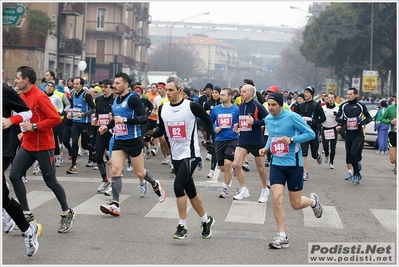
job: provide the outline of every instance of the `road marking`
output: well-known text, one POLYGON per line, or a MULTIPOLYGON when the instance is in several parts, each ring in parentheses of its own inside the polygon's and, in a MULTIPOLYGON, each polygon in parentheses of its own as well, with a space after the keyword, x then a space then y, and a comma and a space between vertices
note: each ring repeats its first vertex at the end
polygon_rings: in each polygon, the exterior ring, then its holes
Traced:
POLYGON ((392 232, 396 232, 397 230, 397 220, 396 216, 397 212, 396 210, 373 209, 370 209, 370 210, 376 218, 382 225, 385 228, 392 232))
POLYGON ((254 223, 252 224, 264 224, 265 220, 266 212, 266 203, 260 203, 252 201, 233 200, 232 204, 225 220, 227 222, 254 223))
POLYGON ((304 226, 307 227, 328 227, 338 229, 343 229, 343 225, 337 212, 334 206, 324 206, 323 204, 323 213, 321 218, 316 218, 311 207, 309 207, 302 209, 302 211, 304 219, 304 226))
POLYGON ((29 205, 30 209, 32 210, 37 207, 55 198, 55 196, 53 192, 51 191, 32 191, 28 193, 27 194, 27 198, 29 205))
MULTIPOLYGON (((167 197, 164 202, 160 203, 158 203, 144 216, 147 217, 163 218, 178 219, 179 215, 176 202, 176 198, 167 197)), ((191 208, 191 204, 187 199, 187 214, 191 208)))
MULTIPOLYGON (((99 215, 103 214, 100 209, 100 206, 107 203, 110 199, 110 197, 103 194, 98 194, 77 206, 72 209, 78 214, 93 215, 99 215)), ((129 195, 120 195, 119 198, 119 203, 121 203, 129 197, 129 195)), ((123 205, 121 208, 121 214, 123 211, 123 205)))

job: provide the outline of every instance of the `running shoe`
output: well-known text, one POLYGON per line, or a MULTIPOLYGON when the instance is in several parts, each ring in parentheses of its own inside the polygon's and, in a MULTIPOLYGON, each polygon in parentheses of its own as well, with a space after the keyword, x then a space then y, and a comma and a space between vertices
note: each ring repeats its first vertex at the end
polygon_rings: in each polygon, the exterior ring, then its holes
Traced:
POLYGON ((120 210, 119 203, 115 202, 116 201, 112 201, 108 203, 100 206, 100 210, 105 214, 109 214, 113 216, 120 216, 120 210))
POLYGON ((249 191, 246 187, 241 189, 240 190, 233 198, 235 200, 242 200, 244 198, 248 198, 250 196, 249 191))
POLYGON ((266 158, 265 163, 265 167, 269 167, 270 165, 269 159, 268 161, 266 158))
POLYGON ((169 164, 170 160, 168 156, 165 156, 162 162, 162 165, 166 165, 169 164))
POLYGON ((71 166, 70 169, 69 169, 65 172, 68 174, 76 174, 77 173, 77 169, 76 166, 71 166))
POLYGON ((70 209, 68 213, 66 214, 61 214, 60 228, 59 228, 58 232, 61 233, 65 233, 69 231, 72 226, 74 220, 76 216, 76 214, 74 210, 70 209))
POLYGON ((347 173, 347 177, 346 175, 345 180, 349 181, 353 179, 353 175, 351 173, 347 173))
POLYGON ((9 214, 8 214, 4 208, 3 208, 2 212, 3 226, 4 232, 7 234, 11 232, 15 228, 16 224, 9 214))
POLYGON ((212 179, 214 175, 214 170, 210 170, 210 171, 207 176, 208 179, 212 179))
POLYGON ((242 165, 242 169, 247 172, 251 171, 250 170, 249 164, 250 163, 246 162, 242 165))
POLYGON ((25 218, 28 222, 34 222, 35 220, 35 219, 34 215, 30 212, 24 212, 25 218))
POLYGON ((126 170, 128 171, 126 172, 132 172, 133 171, 133 167, 130 165, 129 165, 126 170))
POLYGON ((268 187, 264 188, 262 188, 261 194, 258 200, 259 203, 266 203, 268 200, 268 198, 270 191, 268 187))
POLYGON ((97 190, 98 193, 104 193, 104 192, 107 188, 108 187, 110 186, 110 182, 107 182, 103 181, 100 185, 98 189, 97 190))
POLYGON ((28 181, 26 177, 27 176, 22 176, 21 179, 23 183, 27 183, 28 181))
POLYGON ((146 149, 146 159, 150 159, 152 156, 151 151, 146 149))
POLYGON ((139 183, 139 189, 140 197, 144 197, 148 194, 147 183, 146 181, 141 182, 143 183, 139 183))
POLYGON ((330 162, 329 167, 330 169, 334 169, 334 165, 331 163, 330 162))
POLYGON ((28 231, 28 233, 24 234, 22 234, 22 236, 25 240, 25 244, 27 249, 27 253, 28 257, 31 257, 38 251, 39 247, 38 237, 40 237, 42 232, 42 225, 35 222, 31 222, 28 231))
POLYGON ((93 162, 90 160, 89 159, 86 165, 86 167, 93 167, 93 162))
POLYGON ((103 161, 106 163, 111 160, 110 159, 109 155, 105 155, 106 160, 103 161))
POLYGON ((221 193, 219 194, 219 198, 228 198, 228 188, 223 187, 221 193))
POLYGON ((319 154, 317 159, 316 160, 319 165, 322 163, 322 158, 320 154, 319 154))
POLYGON ((353 176, 353 181, 352 179, 353 184, 358 185, 359 184, 361 179, 362 179, 362 175, 361 174, 353 176))
POLYGON ((211 237, 212 232, 211 229, 215 222, 215 221, 212 216, 209 216, 208 214, 208 218, 206 222, 202 222, 201 226, 203 227, 202 236, 202 238, 206 239, 210 237, 211 237))
POLYGON ((236 171, 234 167, 233 170, 233 176, 236 177, 236 171))
POLYGON ((82 150, 80 147, 78 150, 78 156, 82 156, 83 154, 82 150))
POLYGON ((103 191, 104 195, 108 196, 112 196, 112 186, 110 185, 107 189, 103 191))
POLYGON ((158 149, 156 148, 152 148, 150 152, 151 152, 152 156, 156 156, 156 155, 158 151, 158 149))
POLYGON ((269 243, 269 248, 277 249, 284 248, 288 248, 289 246, 289 239, 287 235, 284 239, 284 237, 281 237, 278 233, 278 236, 274 238, 272 242, 269 243))
POLYGON ((174 174, 174 167, 172 164, 170 168, 170 173, 173 174, 174 174))
POLYGON ((98 164, 96 162, 93 167, 94 170, 98 170, 98 164))
POLYGON ((393 170, 393 171, 396 176, 397 172, 397 167, 395 163, 393 170))
POLYGON ((177 227, 177 231, 175 233, 173 237, 175 239, 184 239, 187 235, 187 227, 181 224, 180 223, 177 227))
POLYGON ((323 210, 323 206, 322 206, 316 193, 310 193, 310 198, 316 201, 316 203, 315 207, 312 207, 314 214, 316 218, 320 218, 322 216, 323 210))
POLYGON ((362 170, 362 166, 361 162, 358 162, 358 166, 359 172, 362 170))
POLYGON ((162 182, 158 180, 156 180, 157 184, 155 187, 153 187, 154 192, 157 194, 159 202, 162 203, 166 198, 166 194, 164 188, 163 190, 162 182))
POLYGON ((207 153, 206 157, 206 161, 211 161, 212 157, 212 154, 208 153, 207 153))
POLYGON ((303 179, 304 181, 308 181, 309 180, 309 176, 307 172, 303 173, 303 179))
POLYGON ((326 156, 324 158, 324 163, 328 163, 328 158, 330 157, 326 156))
POLYGON ((60 167, 61 165, 61 157, 58 156, 55 161, 55 165, 56 167, 60 167))
POLYGON ((199 172, 200 171, 201 171, 203 167, 203 161, 202 156, 200 161, 201 162, 199 162, 197 167, 199 172))

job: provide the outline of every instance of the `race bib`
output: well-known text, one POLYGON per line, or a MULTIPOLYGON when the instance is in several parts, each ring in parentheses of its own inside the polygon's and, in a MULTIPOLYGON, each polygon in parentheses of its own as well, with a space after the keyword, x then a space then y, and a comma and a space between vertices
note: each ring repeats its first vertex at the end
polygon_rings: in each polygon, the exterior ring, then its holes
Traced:
POLYGON ((347 120, 346 127, 347 125, 347 130, 357 130, 358 128, 358 120, 355 116, 355 118, 348 118, 347 120))
POLYGON ((335 138, 335 133, 334 129, 327 129, 329 130, 324 130, 324 136, 326 140, 336 139, 335 138))
POLYGON ((121 136, 128 135, 128 133, 127 124, 123 123, 115 123, 114 130, 115 136, 121 136))
POLYGON ((252 125, 248 124, 247 121, 247 119, 250 117, 247 115, 240 115, 239 118, 239 125, 240 131, 252 131, 252 125))
POLYGON ((303 116, 302 118, 305 122, 312 121, 312 118, 311 117, 303 116))
POLYGON ((286 145, 281 142, 277 141, 282 137, 273 137, 271 140, 271 146, 270 146, 272 154, 278 157, 283 157, 289 154, 289 145, 286 145))
POLYGON ((67 117, 72 119, 75 120, 79 120, 82 119, 76 116, 77 113, 81 113, 82 111, 82 109, 78 108, 72 108, 74 109, 69 109, 67 112, 67 117))
POLYGON ((230 129, 232 125, 232 114, 219 114, 218 117, 218 124, 220 128, 225 129, 230 129))
POLYGON ((21 132, 26 132, 23 127, 23 124, 26 122, 23 122, 19 123, 19 124, 21 132))
POLYGON ((185 121, 168 121, 167 124, 168 131, 171 139, 178 142, 180 141, 181 142, 187 140, 186 129, 185 121))
POLYGON ((98 117, 98 125, 101 126, 105 126, 109 124, 110 118, 109 120, 109 115, 107 114, 99 114, 98 117))

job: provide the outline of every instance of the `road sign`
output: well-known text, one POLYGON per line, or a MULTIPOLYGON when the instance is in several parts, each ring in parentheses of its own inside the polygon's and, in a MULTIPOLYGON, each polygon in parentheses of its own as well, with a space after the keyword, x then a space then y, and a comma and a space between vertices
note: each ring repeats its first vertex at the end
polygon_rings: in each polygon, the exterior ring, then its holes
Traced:
POLYGON ((219 67, 219 71, 224 72, 226 71, 226 66, 224 65, 220 65, 219 67))
POLYGON ((378 80, 378 71, 364 70, 363 71, 363 92, 377 92, 378 80))
POLYGON ((14 26, 16 26, 17 25, 20 18, 20 17, 24 15, 26 10, 25 6, 22 4, 18 4, 14 7, 9 7, 3 8, 3 14, 2 12, 3 21, 3 25, 14 26))
POLYGON ((274 67, 269 67, 268 69, 268 73, 271 74, 275 73, 274 72, 274 67))
POLYGON ((357 89, 358 91, 360 88, 360 78, 352 78, 352 87, 357 89))

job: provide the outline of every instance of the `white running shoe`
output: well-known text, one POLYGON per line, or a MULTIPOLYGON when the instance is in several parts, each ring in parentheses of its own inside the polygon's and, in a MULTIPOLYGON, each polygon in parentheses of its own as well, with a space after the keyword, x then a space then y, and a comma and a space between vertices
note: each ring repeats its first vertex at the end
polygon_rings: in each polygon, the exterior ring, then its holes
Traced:
POLYGON ((262 188, 261 194, 259 199, 258 200, 259 203, 266 203, 268 200, 268 198, 270 191, 268 187, 264 188, 262 188))
POLYGON ((106 187, 110 186, 110 182, 107 182, 103 181, 100 185, 98 189, 97 190, 98 193, 104 193, 104 191, 108 188, 106 187))
POLYGON ((2 210, 3 228, 5 233, 7 234, 11 232, 15 228, 16 224, 9 214, 8 214, 4 208, 2 210))
POLYGON ((329 165, 330 169, 334 169, 334 166, 331 162, 329 165))
POLYGON ((140 197, 144 197, 148 194, 147 183, 145 180, 144 182, 140 183, 139 184, 140 197))
POLYGON ((166 165, 169 164, 170 160, 168 156, 165 156, 162 162, 162 165, 166 165))
POLYGON ((133 168, 130 164, 127 168, 127 172, 132 172, 133 170, 133 168))
POLYGON ((104 192, 103 190, 104 194, 104 195, 108 196, 112 196, 112 186, 111 185, 109 186, 108 187, 104 192))
POLYGON ((159 202, 162 203, 166 198, 166 194, 164 188, 163 190, 162 182, 158 180, 156 180, 157 184, 158 185, 154 188, 153 189, 156 194, 157 194, 159 202))
POLYGON ((212 157, 212 154, 208 153, 207 153, 206 157, 206 161, 211 161, 212 157))
POLYGON ((241 188, 239 192, 232 198, 235 200, 242 200, 244 198, 248 198, 250 196, 249 191, 246 187, 245 188, 241 188))
POLYGON ((207 176, 208 179, 212 179, 214 175, 214 170, 210 170, 210 171, 207 176))
POLYGON ((150 159, 152 156, 151 151, 146 149, 146 159, 150 159))

